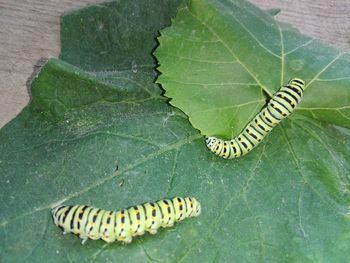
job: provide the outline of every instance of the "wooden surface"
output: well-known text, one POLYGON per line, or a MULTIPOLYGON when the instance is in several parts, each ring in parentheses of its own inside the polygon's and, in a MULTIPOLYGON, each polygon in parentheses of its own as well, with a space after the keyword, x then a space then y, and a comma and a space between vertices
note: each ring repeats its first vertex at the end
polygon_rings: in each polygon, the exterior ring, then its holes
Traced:
MULTIPOLYGON (((33 68, 40 58, 59 57, 59 17, 64 11, 94 3, 103 2, 98 0, 0 0, 0 117, 0 128, 13 118, 28 104, 29 98, 26 82, 33 72, 33 68)), ((281 12, 277 16, 278 20, 292 24, 305 34, 321 39, 335 46, 350 49, 350 0, 280 0, 249 0, 264 9, 280 8, 281 12)))

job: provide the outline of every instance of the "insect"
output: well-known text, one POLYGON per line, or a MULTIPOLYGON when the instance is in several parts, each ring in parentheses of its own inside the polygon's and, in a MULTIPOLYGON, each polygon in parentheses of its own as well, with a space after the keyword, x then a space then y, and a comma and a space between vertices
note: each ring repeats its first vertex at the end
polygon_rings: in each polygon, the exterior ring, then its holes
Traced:
POLYGON ((210 151, 223 158, 230 159, 242 156, 249 152, 260 143, 263 139, 279 122, 290 114, 301 100, 304 90, 304 81, 298 78, 294 78, 286 85, 276 92, 265 107, 248 123, 240 134, 231 140, 225 140, 214 137, 208 137, 206 140, 206 144, 210 151))
POLYGON ((186 218, 197 216, 201 213, 201 207, 199 202, 193 197, 175 197, 171 199, 165 199, 154 202, 149 202, 139 205, 134 206, 118 211, 109 211, 92 207, 87 205, 76 205, 70 206, 60 205, 52 209, 52 213, 55 224, 63 229, 64 233, 73 233, 79 236, 82 240, 82 245, 86 242, 88 238, 95 240, 100 239, 110 243, 116 240, 125 243, 130 243, 133 237, 139 235, 143 235, 146 231, 152 234, 156 234, 159 227, 172 227, 175 222, 181 221, 186 218))

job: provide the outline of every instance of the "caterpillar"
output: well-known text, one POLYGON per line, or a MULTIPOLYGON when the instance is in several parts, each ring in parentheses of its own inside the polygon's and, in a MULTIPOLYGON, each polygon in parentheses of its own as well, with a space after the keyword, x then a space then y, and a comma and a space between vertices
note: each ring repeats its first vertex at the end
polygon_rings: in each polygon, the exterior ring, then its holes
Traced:
POLYGON ((246 154, 259 144, 263 139, 279 122, 290 114, 301 100, 304 90, 304 81, 298 78, 294 78, 288 82, 288 83, 275 93, 266 106, 248 123, 240 134, 231 140, 225 140, 214 137, 208 137, 206 140, 206 144, 210 151, 217 155, 226 159, 230 159, 242 156, 246 154))
POLYGON ((165 199, 154 202, 149 202, 139 205, 134 206, 118 211, 110 211, 96 208, 86 205, 74 205, 72 206, 60 205, 52 209, 52 214, 55 225, 63 228, 64 234, 71 233, 78 235, 82 240, 83 245, 89 238, 93 240, 101 239, 109 243, 116 241, 120 241, 126 244, 131 242, 134 236, 143 235, 146 231, 152 234, 156 234, 159 227, 172 227, 175 222, 181 221, 186 218, 197 216, 201 213, 201 207, 199 202, 193 197, 175 197, 171 199, 165 199))

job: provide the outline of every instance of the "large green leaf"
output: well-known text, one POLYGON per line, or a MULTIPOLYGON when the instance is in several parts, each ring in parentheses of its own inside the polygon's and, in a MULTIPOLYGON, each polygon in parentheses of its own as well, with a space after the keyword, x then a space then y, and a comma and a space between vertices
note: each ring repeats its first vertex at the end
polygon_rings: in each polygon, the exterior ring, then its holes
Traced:
POLYGON ((270 15, 259 10, 250 4, 242 0, 191 0, 189 5, 181 9, 171 27, 161 30, 160 45, 156 52, 160 65, 159 69, 162 74, 158 81, 166 91, 165 95, 172 99, 171 104, 178 107, 188 115, 192 125, 206 135, 217 135, 229 138, 237 135, 266 102, 266 94, 270 96, 292 78, 297 77, 304 79, 306 83, 305 96, 297 111, 314 118, 350 128, 350 53, 327 46, 314 39, 301 35, 289 26, 279 24, 270 15))
POLYGON ((167 104, 154 80, 154 63, 150 54, 156 45, 155 38, 158 30, 169 24, 170 19, 175 13, 177 4, 173 1, 143 1, 136 6, 132 1, 120 0, 74 12, 63 17, 63 40, 62 60, 49 60, 33 83, 31 104, 15 119, 0 130, 1 211, 0 216, 0 259, 5 262, 230 262, 345 262, 349 259, 350 244, 349 223, 350 187, 350 133, 348 129, 325 124, 301 115, 294 115, 279 125, 259 147, 244 158, 228 161, 219 158, 208 152, 200 134, 192 128, 184 114, 167 104), (101 241, 88 241, 83 247, 76 236, 66 235, 52 223, 50 208, 61 201, 66 204, 85 203, 107 209, 118 209, 131 205, 174 195, 193 195, 201 201, 203 212, 198 218, 189 219, 170 229, 162 229, 156 236, 144 235, 126 247, 117 242, 109 245, 101 241))

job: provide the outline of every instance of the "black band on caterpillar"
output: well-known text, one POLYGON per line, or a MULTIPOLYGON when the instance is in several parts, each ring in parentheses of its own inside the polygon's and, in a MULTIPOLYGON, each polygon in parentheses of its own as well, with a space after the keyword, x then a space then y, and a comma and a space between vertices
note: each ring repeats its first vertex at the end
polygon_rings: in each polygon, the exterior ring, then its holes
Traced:
POLYGON ((200 203, 193 197, 175 197, 171 199, 166 199, 155 202, 149 202, 118 211, 108 211, 85 205, 78 205, 70 206, 60 205, 51 210, 55 224, 63 229, 64 233, 73 233, 77 235, 81 238, 84 244, 88 238, 95 240, 100 239, 110 243, 116 240, 125 243, 130 243, 133 237, 139 235, 143 235, 146 231, 152 234, 156 233, 159 227, 169 227, 173 226, 175 222, 181 221, 186 218, 197 216, 201 213, 200 203))
POLYGON ((250 121, 239 135, 230 140, 224 140, 214 137, 209 137, 206 139, 206 143, 209 150, 217 155, 226 159, 230 159, 242 156, 249 152, 260 143, 263 139, 281 120, 290 115, 298 103, 300 102, 303 95, 304 87, 304 81, 298 78, 294 78, 286 85, 276 92, 266 106, 250 121))

